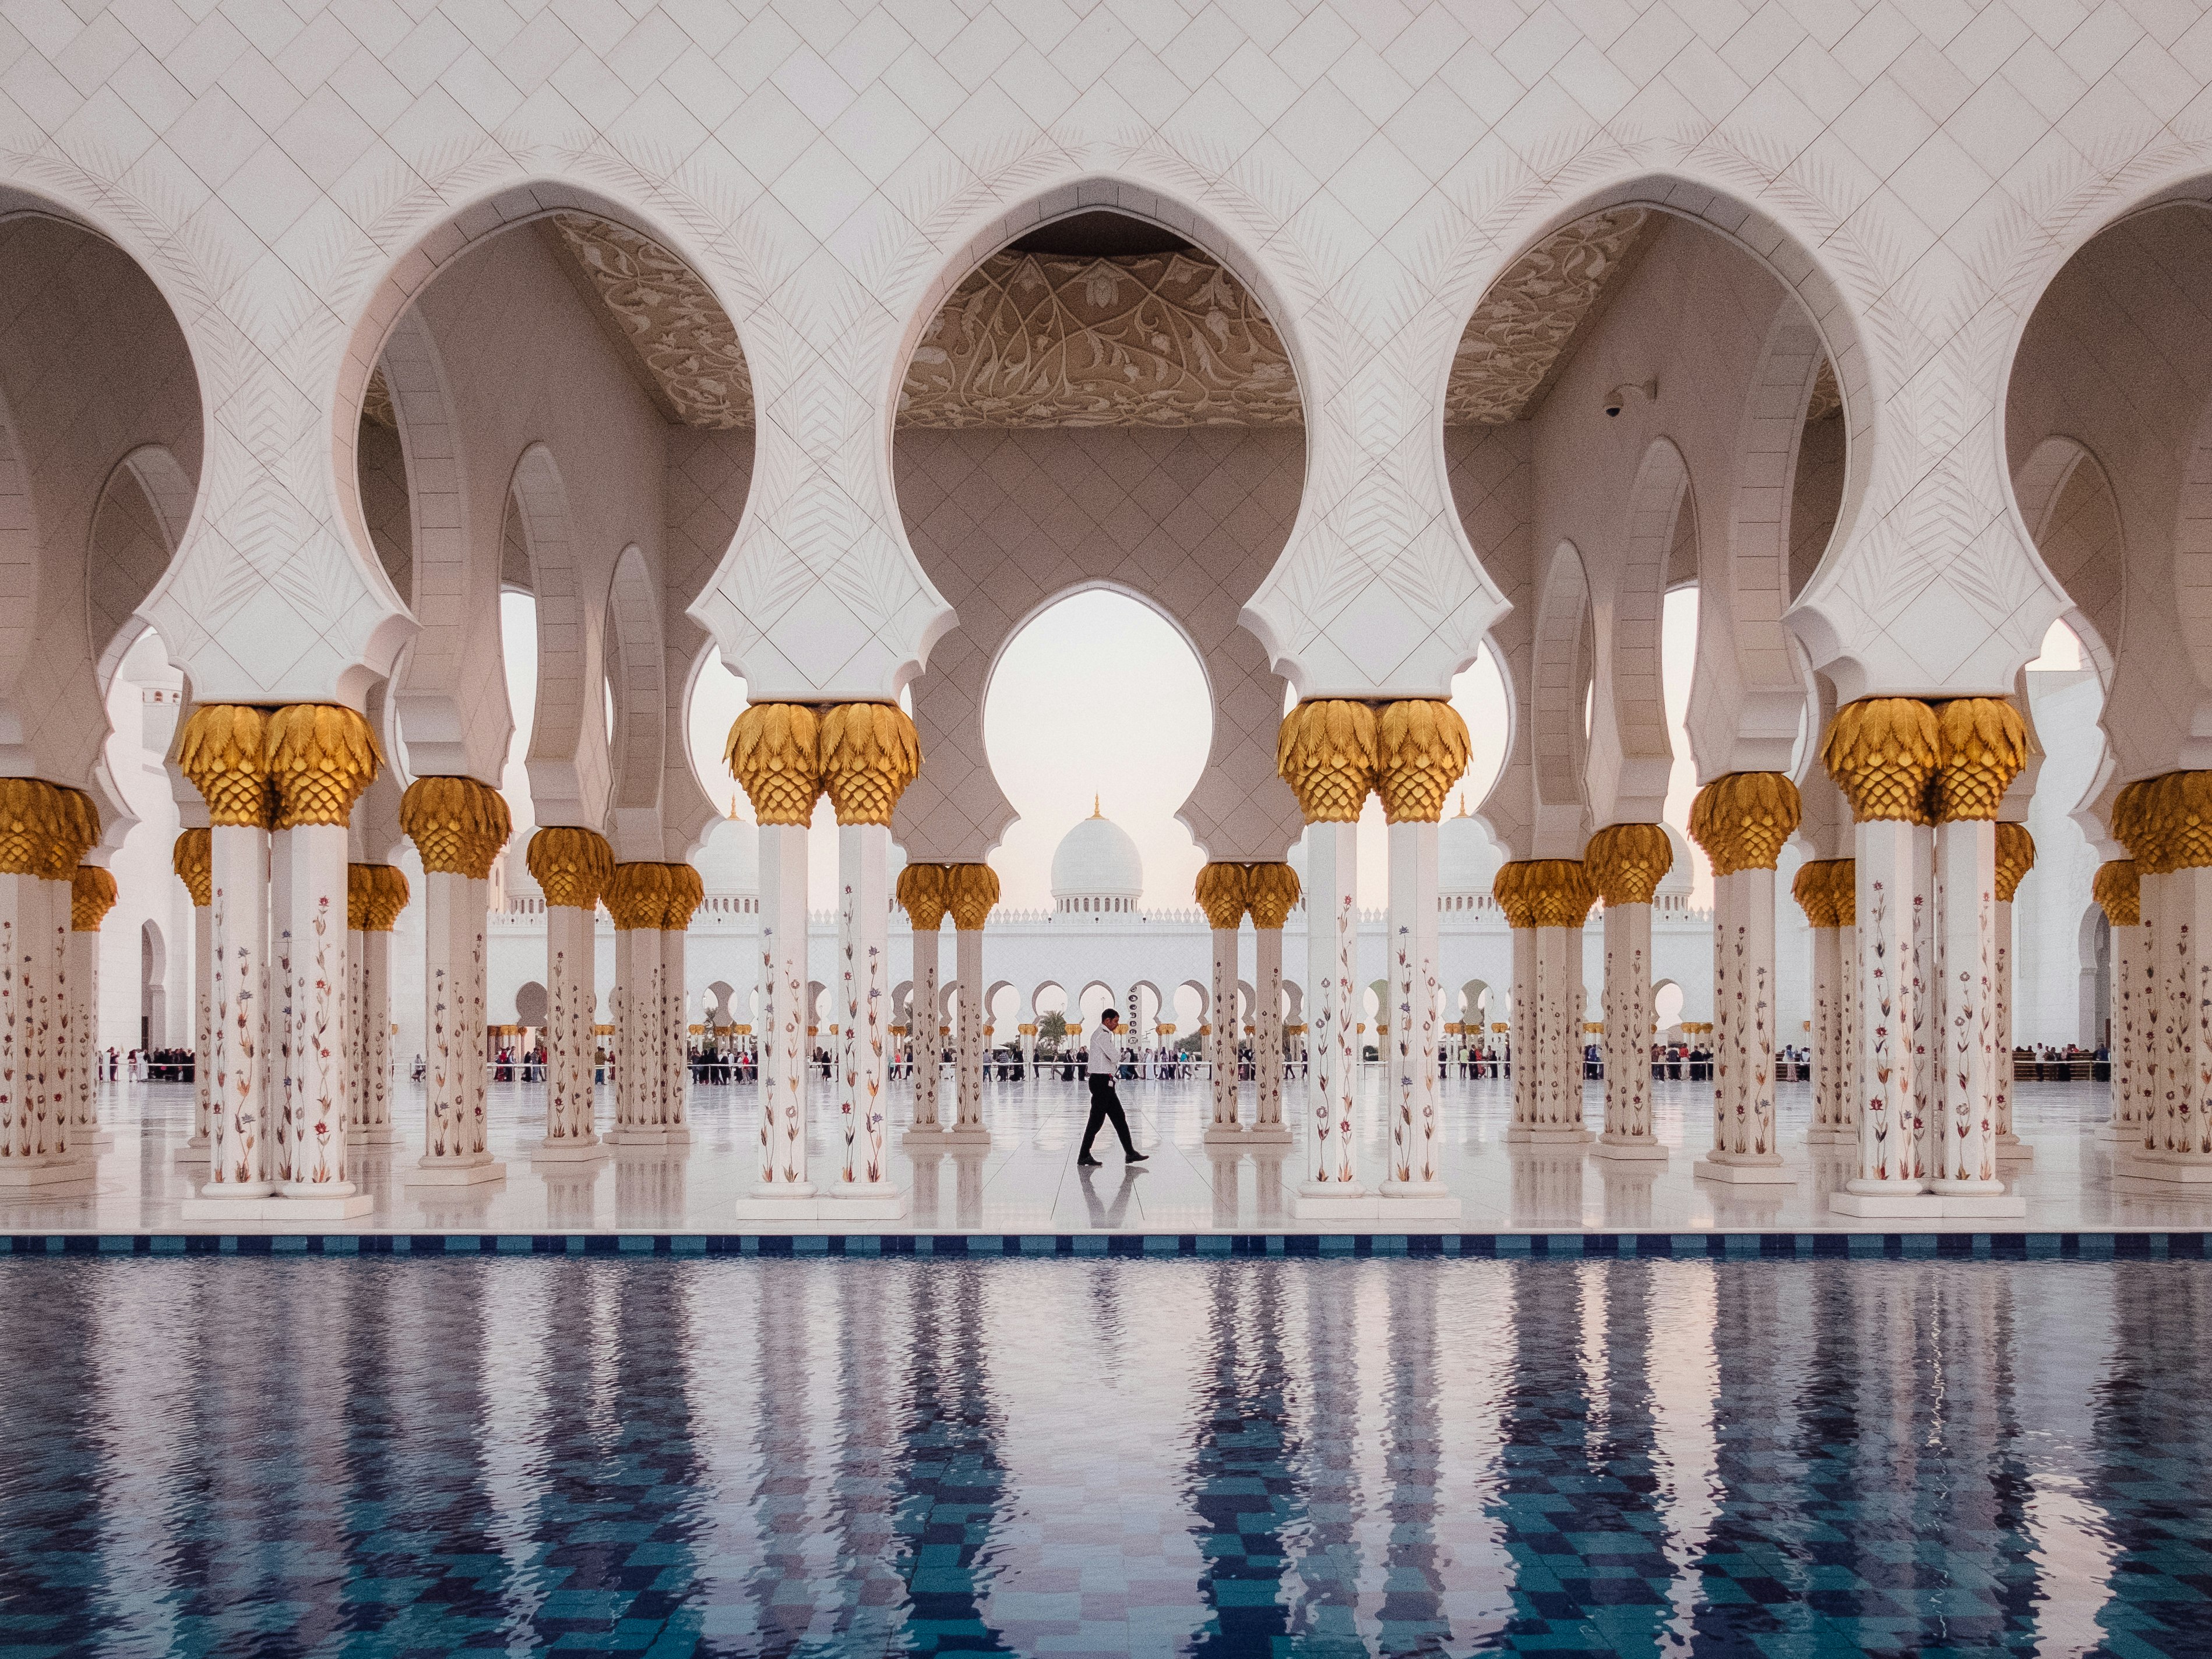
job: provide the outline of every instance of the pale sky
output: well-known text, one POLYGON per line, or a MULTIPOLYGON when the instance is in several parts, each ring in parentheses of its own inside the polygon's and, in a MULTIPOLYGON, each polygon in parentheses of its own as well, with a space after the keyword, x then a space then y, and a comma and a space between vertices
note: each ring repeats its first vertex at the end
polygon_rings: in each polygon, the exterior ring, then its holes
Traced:
MULTIPOLYGON (((992 857, 1007 906, 1038 909, 1049 905, 1049 860, 1061 835, 1091 811, 1092 799, 1136 841, 1146 867, 1147 907, 1188 907, 1202 856, 1174 814, 1200 774, 1212 736, 1203 668, 1176 629, 1151 606, 1114 591, 1095 590, 1075 593, 1041 613, 1006 647, 988 689, 983 715, 987 755, 1018 817, 992 857), (1103 751, 1091 728, 1105 714, 1118 723, 1115 742, 1103 751)), ((1698 597, 1692 586, 1667 594, 1662 616, 1662 683, 1674 759, 1664 816, 1684 830, 1697 780, 1683 726, 1695 657, 1698 597)), ((724 670, 717 650, 702 665, 690 704, 688 739, 695 769, 717 808, 749 819, 751 810, 722 763, 728 730, 745 703, 744 682, 724 670)), ((1471 811, 1479 806, 1502 763, 1510 732, 1504 684, 1486 648, 1454 682, 1452 700, 1469 727, 1472 759, 1461 791, 1471 811)), ((507 593, 502 599, 503 645, 516 732, 504 784, 520 829, 529 819, 526 756, 535 679, 535 605, 526 595, 507 593)), ((1361 903, 1386 902, 1387 858, 1381 804, 1371 798, 1359 830, 1361 903)), ((835 902, 835 818, 826 800, 819 805, 810 842, 812 903, 825 909, 835 902)), ((2063 623, 2054 624, 2034 669, 2078 668, 2079 644, 2063 623)), ((1693 904, 1711 903, 1711 875, 1702 852, 1694 848, 1693 904)))

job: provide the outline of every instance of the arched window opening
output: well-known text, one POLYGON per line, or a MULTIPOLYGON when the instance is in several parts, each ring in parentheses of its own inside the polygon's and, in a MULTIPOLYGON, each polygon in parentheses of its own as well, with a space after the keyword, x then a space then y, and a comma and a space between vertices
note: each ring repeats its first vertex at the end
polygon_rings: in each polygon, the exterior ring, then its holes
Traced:
MULTIPOLYGON (((1090 589, 1071 594, 1038 612, 1009 640, 992 670, 981 710, 986 752, 998 785, 1019 816, 1000 843, 1003 902, 1014 908, 1047 908, 1047 877, 1064 839, 1093 817, 1103 817, 1133 843, 1143 892, 1186 902, 1203 856, 1176 816, 1204 769, 1212 738, 1211 697, 1204 669, 1182 632, 1149 605, 1113 589, 1090 589)), ((1108 900, 1130 895, 1079 894, 1085 914, 1103 914, 1108 900)), ((1104 848, 1110 837, 1085 831, 1104 848)), ((1117 869, 1100 875, 1121 885, 1117 869)))

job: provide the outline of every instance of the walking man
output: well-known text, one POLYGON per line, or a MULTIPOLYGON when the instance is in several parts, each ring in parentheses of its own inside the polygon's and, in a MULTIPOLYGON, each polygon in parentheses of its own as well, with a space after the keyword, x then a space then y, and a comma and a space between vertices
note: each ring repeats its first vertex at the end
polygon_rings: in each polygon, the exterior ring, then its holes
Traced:
POLYGON ((1079 1158, 1079 1166, 1096 1167, 1101 1162, 1092 1156, 1092 1146, 1102 1125, 1110 1121, 1120 1139, 1127 1163, 1133 1164, 1146 1161, 1146 1155, 1136 1152, 1115 1087, 1123 1054, 1118 1035, 1120 1017, 1118 1010, 1109 1006, 1102 1012, 1100 1027, 1092 1034, 1088 1048, 1088 1080, 1091 1097, 1090 1115, 1079 1158))

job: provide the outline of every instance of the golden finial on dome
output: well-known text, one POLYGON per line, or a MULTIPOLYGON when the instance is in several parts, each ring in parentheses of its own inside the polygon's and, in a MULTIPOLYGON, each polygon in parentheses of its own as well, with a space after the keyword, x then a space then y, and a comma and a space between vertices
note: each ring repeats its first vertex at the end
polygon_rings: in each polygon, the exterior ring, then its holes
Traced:
POLYGON ((1100 805, 1101 798, 1099 794, 1094 793, 1094 811, 1092 816, 1095 818, 1103 817, 1100 805))

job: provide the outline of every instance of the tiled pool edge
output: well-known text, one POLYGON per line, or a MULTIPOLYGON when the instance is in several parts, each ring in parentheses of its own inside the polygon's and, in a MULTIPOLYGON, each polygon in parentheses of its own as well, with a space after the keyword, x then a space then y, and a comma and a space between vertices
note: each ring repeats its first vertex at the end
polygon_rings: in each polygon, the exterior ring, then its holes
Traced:
POLYGON ((1688 1234, 1585 1233, 1440 1234, 714 1235, 628 1233, 514 1234, 0 1234, 0 1257, 246 1255, 397 1256, 429 1258, 501 1256, 990 1260, 1012 1258, 1225 1259, 1264 1257, 1306 1259, 1719 1260, 2204 1261, 2212 1233, 2165 1231, 2039 1233, 1705 1232, 1688 1234))

